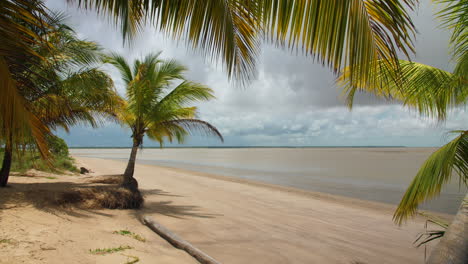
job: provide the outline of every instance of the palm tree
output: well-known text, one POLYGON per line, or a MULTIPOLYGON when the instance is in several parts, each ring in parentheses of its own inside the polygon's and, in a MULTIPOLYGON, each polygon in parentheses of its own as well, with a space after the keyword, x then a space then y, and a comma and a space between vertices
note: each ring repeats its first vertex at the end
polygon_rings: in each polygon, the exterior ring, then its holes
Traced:
MULTIPOLYGON (((337 73, 347 64, 354 78, 367 78, 376 58, 395 65, 398 50, 407 55, 413 52, 413 40, 415 29, 408 14, 417 4, 418 0, 393 0, 389 1, 367 0, 303 0, 299 1, 281 0, 228 0, 134 0, 130 1, 106 0, 66 0, 86 9, 93 9, 113 17, 116 24, 120 24, 123 35, 129 39, 142 29, 145 22, 152 23, 162 31, 178 39, 184 38, 194 48, 200 48, 214 59, 222 60, 229 76, 244 84, 255 77, 256 61, 261 43, 266 42, 295 51, 301 50, 305 55, 311 55, 337 73)), ((0 4, 0 74, 2 82, 0 84, 0 138, 12 145, 19 143, 28 135, 32 136, 42 154, 47 155, 45 136, 49 132, 46 126, 28 110, 29 106, 18 91, 27 89, 34 91, 24 76, 18 76, 11 70, 24 67, 26 57, 29 64, 42 60, 40 56, 29 46, 43 41, 30 27, 46 30, 48 24, 43 20, 48 15, 41 0, 2 0, 0 4)))
MULTIPOLYGON (((468 94, 468 1, 464 0, 460 1, 438 0, 438 4, 443 4, 443 8, 439 15, 443 22, 442 26, 452 30, 451 43, 453 56, 456 66, 453 72, 448 72, 431 66, 409 61, 400 61, 397 67, 390 67, 380 60, 375 62, 376 67, 370 74, 382 85, 378 86, 368 83, 364 80, 351 79, 348 71, 346 69, 340 79, 345 88, 348 104, 351 108, 356 91, 363 91, 373 93, 381 97, 401 101, 407 106, 415 109, 423 115, 445 120, 449 109, 467 104, 468 94)), ((433 153, 422 166, 406 191, 394 215, 394 221, 399 224, 416 213, 419 204, 440 194, 443 185, 450 181, 453 175, 458 176, 460 185, 468 187, 468 130, 463 131, 454 131, 458 136, 454 139, 433 153)), ((464 199, 455 218, 437 247, 432 253, 429 259, 429 263, 468 263, 468 228, 468 193, 464 199)))
MULTIPOLYGON (((116 116, 116 111, 122 103, 109 76, 97 68, 100 57, 100 47, 95 43, 78 39, 72 29, 63 24, 63 15, 52 14, 47 18, 48 30, 37 33, 50 45, 54 45, 54 50, 42 45, 35 46, 33 50, 43 58, 35 65, 30 65, 31 69, 26 69, 36 73, 28 78, 35 90, 25 89, 21 93, 30 110, 47 128, 52 130, 61 127, 68 132, 70 126, 80 123, 85 123, 95 127, 102 118, 116 116)), ((14 148, 12 141, 6 141, 3 162, 0 172, 0 187, 6 186, 11 166, 14 148)), ((8 134, 13 137, 13 133, 8 134)), ((23 144, 28 143, 24 140, 23 144)))
MULTIPOLYGON (((13 147, 31 140, 34 140, 42 156, 47 158, 48 154, 46 143, 46 136, 50 133, 48 129, 31 110, 31 106, 24 96, 21 91, 37 92, 36 86, 30 81, 31 76, 37 76, 33 69, 41 63, 42 58, 33 47, 45 44, 42 38, 38 33, 39 29, 44 29, 48 26, 45 21, 48 17, 47 11, 41 1, 10 0, 0 1, 0 124, 0 137, 5 145, 7 151, 12 151, 13 147)), ((8 162, 9 157, 6 157, 3 162, 8 162)))
POLYGON ((160 53, 147 55, 143 60, 136 60, 132 68, 123 57, 117 54, 112 54, 105 60, 118 69, 126 86, 126 93, 127 101, 120 116, 121 122, 131 129, 133 144, 128 164, 124 173, 122 186, 134 192, 138 192, 138 182, 133 178, 137 151, 142 145, 145 134, 150 139, 158 141, 162 147, 165 138, 170 142, 177 140, 180 144, 190 132, 197 131, 216 136, 222 141, 223 137, 215 127, 204 121, 196 119, 197 108, 186 104, 198 101, 204 101, 214 98, 212 90, 203 85, 185 80, 183 74, 187 69, 174 60, 163 60, 159 58, 160 53), (176 81, 180 83, 173 88, 176 81))

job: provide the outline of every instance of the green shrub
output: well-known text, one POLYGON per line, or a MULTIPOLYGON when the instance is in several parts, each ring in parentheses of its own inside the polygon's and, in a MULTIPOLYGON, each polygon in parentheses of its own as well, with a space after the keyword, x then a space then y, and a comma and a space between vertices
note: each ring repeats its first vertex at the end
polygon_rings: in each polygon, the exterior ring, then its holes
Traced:
MULTIPOLYGON (((78 168, 74 164, 73 158, 69 156, 68 147, 64 140, 56 136, 49 136, 47 140, 51 154, 51 159, 48 161, 44 160, 36 149, 32 147, 25 148, 24 150, 18 150, 13 153, 13 160, 11 170, 17 172, 23 173, 30 169, 35 169, 41 171, 60 173, 68 171, 73 172, 79 172, 78 168)), ((2 163, 4 150, 0 148, 0 165, 2 163)))
POLYGON ((69 150, 67 145, 65 141, 61 138, 57 136, 53 135, 47 137, 47 142, 51 153, 57 156, 68 156, 69 154, 69 150))

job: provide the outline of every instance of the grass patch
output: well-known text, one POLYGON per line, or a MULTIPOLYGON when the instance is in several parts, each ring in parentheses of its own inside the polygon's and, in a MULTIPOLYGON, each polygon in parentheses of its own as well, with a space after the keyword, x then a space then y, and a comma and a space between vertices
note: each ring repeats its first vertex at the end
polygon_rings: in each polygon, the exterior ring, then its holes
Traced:
POLYGON ((127 261, 123 264, 132 264, 136 263, 140 261, 139 257, 135 256, 127 255, 122 254, 122 255, 127 257, 127 261))
POLYGON ((0 244, 11 244, 14 242, 10 239, 1 239, 0 242, 0 244))
POLYGON ((45 178, 49 179, 57 179, 57 177, 56 177, 55 177, 50 176, 45 178))
POLYGON ((102 255, 109 254, 122 251, 129 249, 133 249, 133 247, 127 245, 125 246, 121 246, 113 248, 99 248, 91 250, 90 248, 89 252, 92 254, 97 255, 102 255))
POLYGON ((146 242, 146 239, 143 237, 137 234, 127 230, 120 230, 118 231, 114 231, 113 234, 117 234, 125 236, 128 236, 133 238, 141 242, 146 242))

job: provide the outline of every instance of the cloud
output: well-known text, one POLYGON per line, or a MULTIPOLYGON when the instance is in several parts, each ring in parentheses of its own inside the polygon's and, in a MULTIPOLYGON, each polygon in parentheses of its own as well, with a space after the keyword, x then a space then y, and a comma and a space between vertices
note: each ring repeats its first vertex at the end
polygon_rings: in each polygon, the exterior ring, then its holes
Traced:
MULTIPOLYGON (((98 16, 93 12, 79 11, 62 0, 49 0, 45 3, 52 9, 65 11, 70 14, 69 22, 82 37, 98 42, 107 50, 121 53, 130 60, 143 56, 150 52, 163 51, 162 56, 166 58, 176 58, 190 69, 187 75, 188 79, 206 84, 214 89, 217 99, 199 105, 199 117, 212 123, 220 129, 226 138, 226 145, 397 145, 428 146, 441 145, 449 139, 446 135, 447 130, 466 128, 467 121, 465 108, 454 110, 447 123, 441 124, 423 118, 399 105, 386 102, 369 95, 360 94, 356 100, 355 107, 352 113, 346 108, 340 90, 335 84, 335 77, 328 68, 314 62, 310 57, 298 56, 268 45, 263 45, 258 65, 258 78, 246 88, 237 87, 228 80, 220 64, 213 63, 196 51, 189 50, 184 44, 170 39, 148 26, 131 44, 124 46, 120 32, 106 19, 98 16)), ((414 16, 414 21, 419 31, 418 39, 416 43, 417 55, 412 59, 448 70, 452 69, 448 52, 448 33, 438 28, 432 14, 434 10, 428 2, 420 3, 420 9, 414 16)), ((118 125, 108 124, 105 128, 94 130, 82 127, 73 128, 70 135, 63 135, 71 145, 96 145, 101 144, 128 145, 129 139, 128 131, 117 129, 118 125)), ((103 68, 113 77, 120 93, 124 95, 124 86, 117 71, 108 65, 103 68)), ((188 143, 192 145, 218 145, 217 141, 194 136, 188 143)), ((154 144, 146 141, 147 145, 154 144)))

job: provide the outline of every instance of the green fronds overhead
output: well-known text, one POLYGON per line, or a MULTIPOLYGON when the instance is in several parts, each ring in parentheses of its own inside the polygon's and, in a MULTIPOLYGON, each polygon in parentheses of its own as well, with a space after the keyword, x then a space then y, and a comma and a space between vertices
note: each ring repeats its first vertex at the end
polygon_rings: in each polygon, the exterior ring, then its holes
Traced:
POLYGON ((417 4, 418 0, 351 0, 347 1, 337 0, 204 0, 135 0, 131 1, 113 0, 67 0, 85 9, 93 9, 111 16, 116 24, 120 25, 124 37, 129 38, 141 30, 146 22, 151 23, 159 30, 177 39, 185 39, 192 48, 199 48, 214 60, 221 59, 226 67, 228 75, 244 83, 255 77, 256 63, 261 43, 266 42, 314 56, 337 72, 347 65, 351 67, 353 78, 363 79, 371 69, 371 62, 382 58, 390 63, 395 62, 398 50, 407 55, 413 52, 414 26, 408 14, 417 4))
POLYGON ((365 81, 355 83, 358 85, 351 85, 349 78, 349 73, 346 69, 338 80, 339 84, 343 86, 347 104, 351 108, 353 104, 354 96, 357 91, 367 92, 387 99, 400 101, 405 105, 418 111, 421 115, 435 117, 443 121, 447 115, 447 111, 456 106, 465 104, 468 97, 468 79, 462 77, 425 64, 400 60, 397 68, 391 67, 386 63, 382 61, 377 61, 373 71, 371 73, 371 78, 375 79, 378 85, 366 83, 365 81))
POLYGON ((147 55, 143 60, 136 60, 132 67, 120 55, 112 54, 104 60, 118 68, 127 85, 127 100, 118 116, 120 120, 131 128, 133 137, 137 145, 141 145, 145 133, 149 138, 157 141, 162 145, 166 138, 169 142, 176 140, 182 144, 185 137, 194 132, 200 132, 205 135, 213 135, 223 140, 221 135, 215 127, 204 121, 196 119, 197 107, 187 105, 200 101, 206 101, 214 98, 212 90, 204 85, 184 80, 183 74, 188 69, 174 60, 163 60, 159 58, 160 53, 147 55))
MULTIPOLYGON (((468 52, 468 0, 434 0, 434 2, 442 6, 442 10, 438 12, 438 16, 442 21, 441 26, 451 31, 452 33, 450 40, 451 45, 452 49, 453 58, 459 63, 459 59, 465 56, 467 56, 468 52)), ((467 76, 465 72, 465 76, 467 76)))
POLYGON ((44 59, 35 51, 34 47, 45 44, 38 32, 46 29, 47 25, 44 21, 48 17, 42 2, 31 0, 5 0, 0 2, 0 137, 9 147, 26 142, 35 141, 39 150, 43 156, 47 156, 47 149, 45 137, 49 132, 47 128, 31 111, 31 107, 24 95, 23 91, 36 91, 36 88, 30 80, 32 76, 36 76, 36 72, 33 71, 31 67, 36 66, 44 59))
POLYGON ((393 218, 396 223, 400 224, 409 217, 415 214, 418 207, 421 203, 430 199, 439 194, 443 185, 450 181, 453 174, 459 177, 460 185, 468 186, 468 130, 464 131, 455 131, 460 135, 433 153, 426 161, 420 169, 404 195, 395 213, 393 218))

